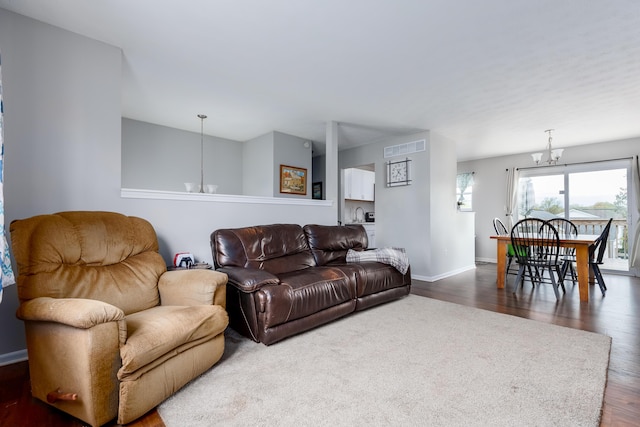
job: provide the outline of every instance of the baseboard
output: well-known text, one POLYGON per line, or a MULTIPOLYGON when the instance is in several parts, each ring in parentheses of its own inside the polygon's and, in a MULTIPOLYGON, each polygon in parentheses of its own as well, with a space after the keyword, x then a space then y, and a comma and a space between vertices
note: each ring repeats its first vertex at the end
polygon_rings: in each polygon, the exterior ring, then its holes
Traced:
POLYGON ((495 264, 497 263, 497 259, 493 258, 475 258, 476 262, 492 263, 495 264))
POLYGON ((476 268, 475 264, 447 272, 439 275, 433 276, 428 276, 416 275, 412 273, 412 279, 420 280, 422 281, 433 282, 465 272, 476 268))
POLYGON ((0 366, 3 366, 19 362, 28 360, 28 355, 26 349, 4 354, 0 354, 0 366))

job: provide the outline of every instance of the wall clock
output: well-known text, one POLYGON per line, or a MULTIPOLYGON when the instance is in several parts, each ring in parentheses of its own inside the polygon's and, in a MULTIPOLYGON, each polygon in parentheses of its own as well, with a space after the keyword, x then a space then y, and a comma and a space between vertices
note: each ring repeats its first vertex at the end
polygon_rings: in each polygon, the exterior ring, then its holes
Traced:
POLYGON ((410 169, 410 165, 411 159, 407 157, 406 159, 397 161, 389 161, 387 164, 387 186, 389 187, 407 185, 411 184, 410 169))

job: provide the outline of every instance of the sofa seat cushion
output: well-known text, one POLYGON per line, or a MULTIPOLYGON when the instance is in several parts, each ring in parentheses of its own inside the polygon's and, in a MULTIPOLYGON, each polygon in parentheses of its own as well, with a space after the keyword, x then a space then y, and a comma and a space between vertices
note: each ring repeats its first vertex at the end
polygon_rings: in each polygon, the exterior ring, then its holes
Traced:
POLYGON ((163 361, 186 349, 217 336, 227 328, 228 318, 226 311, 220 306, 216 305, 198 305, 194 306, 158 306, 136 313, 131 314, 126 317, 127 331, 128 338, 120 350, 122 365, 117 376, 122 379, 153 362, 154 367, 159 361, 163 361))
POLYGON ((337 264, 332 266, 342 269, 346 274, 355 276, 356 286, 356 295, 358 298, 394 288, 404 286, 410 284, 410 279, 408 275, 401 274, 394 266, 374 261, 368 262, 337 264))
POLYGON ((257 294, 258 298, 259 310, 264 313, 264 327, 273 327, 287 322, 305 317, 326 309, 354 299, 355 295, 355 284, 340 268, 326 267, 316 267, 298 271, 279 274, 280 284, 263 286, 257 294))

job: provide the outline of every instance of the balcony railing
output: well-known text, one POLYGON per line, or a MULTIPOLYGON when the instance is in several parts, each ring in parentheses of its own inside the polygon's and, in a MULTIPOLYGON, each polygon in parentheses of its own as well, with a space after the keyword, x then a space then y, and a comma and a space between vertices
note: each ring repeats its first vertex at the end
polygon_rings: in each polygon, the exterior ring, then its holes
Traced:
MULTIPOLYGON (((604 268, 620 270, 628 270, 629 249, 628 238, 628 225, 626 219, 613 219, 607 242, 607 246, 604 261, 605 263, 604 268)), ((607 223, 609 219, 570 219, 577 226, 579 234, 585 234, 600 235, 607 223)))

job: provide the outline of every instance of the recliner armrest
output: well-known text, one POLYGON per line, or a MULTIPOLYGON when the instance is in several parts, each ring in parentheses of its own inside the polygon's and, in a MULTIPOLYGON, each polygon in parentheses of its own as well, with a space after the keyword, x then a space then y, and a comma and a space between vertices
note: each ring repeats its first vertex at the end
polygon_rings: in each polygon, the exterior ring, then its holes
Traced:
POLYGON ((27 321, 38 321, 59 323, 82 329, 88 329, 99 324, 115 321, 121 322, 126 336, 125 316, 122 310, 110 304, 101 301, 95 300, 75 298, 61 298, 39 297, 22 303, 17 310, 16 316, 22 320, 27 321))
POLYGON ((158 286, 160 297, 161 305, 168 306, 216 305, 220 305, 226 308, 226 291, 227 275, 216 271, 204 269, 192 269, 186 270, 167 271, 160 276, 158 286))
POLYGON ((271 273, 260 269, 239 267, 223 267, 216 270, 227 274, 229 279, 229 283, 239 289, 240 291, 248 293, 253 292, 268 284, 279 284, 280 282, 279 278, 271 273))

